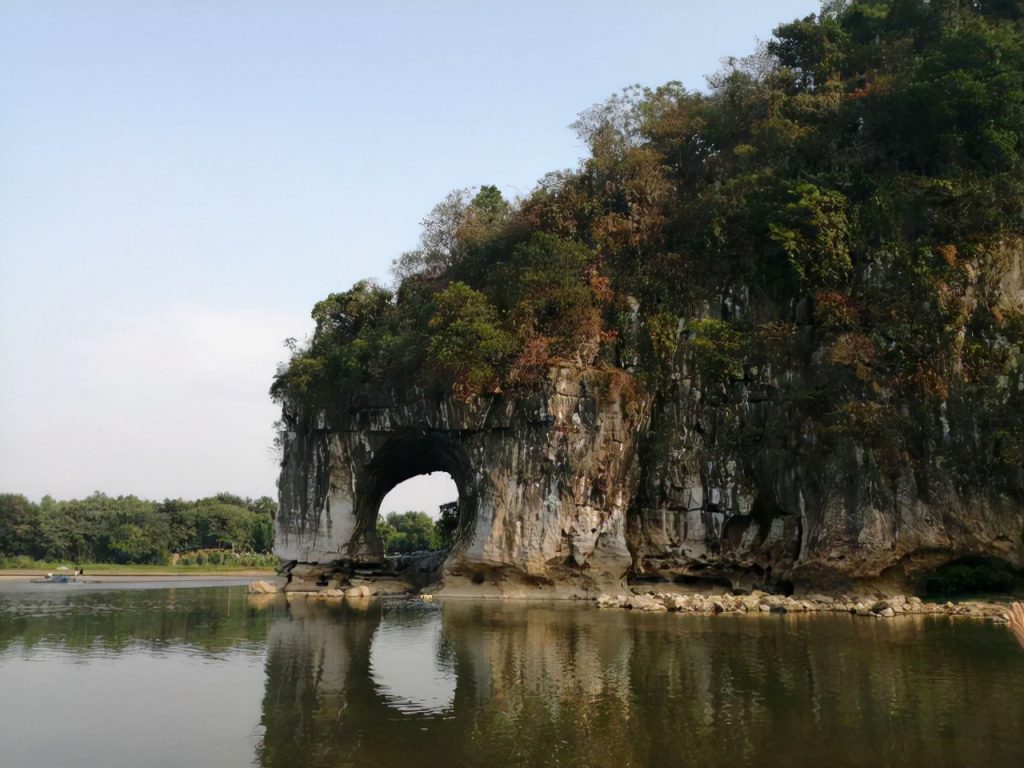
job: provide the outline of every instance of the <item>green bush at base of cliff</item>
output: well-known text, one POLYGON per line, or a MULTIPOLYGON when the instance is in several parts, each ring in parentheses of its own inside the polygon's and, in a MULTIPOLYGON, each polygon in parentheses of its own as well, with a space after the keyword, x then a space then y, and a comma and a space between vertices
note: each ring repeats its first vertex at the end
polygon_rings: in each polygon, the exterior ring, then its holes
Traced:
POLYGON ((174 565, 185 566, 221 566, 243 568, 276 569, 280 566, 280 559, 271 553, 241 552, 219 549, 199 550, 182 554, 175 560, 174 565))
POLYGON ((1024 576, 1006 561, 994 558, 975 557, 966 558, 943 565, 928 575, 925 581, 926 592, 930 595, 943 596, 958 596, 970 594, 988 594, 992 593, 1011 594, 1024 586, 1024 576))

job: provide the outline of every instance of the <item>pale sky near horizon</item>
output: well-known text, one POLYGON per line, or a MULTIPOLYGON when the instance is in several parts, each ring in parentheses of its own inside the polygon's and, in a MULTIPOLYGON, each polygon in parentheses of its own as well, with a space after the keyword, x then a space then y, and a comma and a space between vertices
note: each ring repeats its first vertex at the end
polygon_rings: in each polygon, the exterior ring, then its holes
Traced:
MULTIPOLYGON (((451 189, 495 183, 509 197, 527 193, 546 172, 576 166, 585 151, 568 126, 581 111, 633 82, 653 86, 675 79, 696 90, 727 55, 746 56, 780 23, 818 11, 818 0, 741 0, 649 2, 362 2, 222 0, 148 2, 0 0, 0 492, 76 497, 99 491, 152 498, 204 496, 222 490, 249 496, 276 495, 277 458, 271 447, 276 410, 266 393, 277 363, 287 357, 281 341, 309 334, 312 303, 367 276, 387 282, 390 259, 416 245, 421 218, 451 189)), ((449 478, 437 474, 394 490, 381 510, 433 509, 455 494, 449 478)))

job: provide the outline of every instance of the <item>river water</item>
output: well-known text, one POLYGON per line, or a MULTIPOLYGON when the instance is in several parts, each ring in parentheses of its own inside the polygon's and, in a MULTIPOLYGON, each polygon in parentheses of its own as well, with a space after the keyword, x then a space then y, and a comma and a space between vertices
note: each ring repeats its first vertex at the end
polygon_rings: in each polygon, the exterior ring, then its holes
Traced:
POLYGON ((1001 625, 940 617, 875 620, 843 616, 776 615, 704 617, 597 610, 583 605, 446 601, 438 605, 395 599, 343 606, 278 598, 248 599, 243 587, 109 589, 83 585, 0 587, 0 766, 284 766, 299 768, 362 766, 653 766, 1024 766, 1024 654, 1001 625))

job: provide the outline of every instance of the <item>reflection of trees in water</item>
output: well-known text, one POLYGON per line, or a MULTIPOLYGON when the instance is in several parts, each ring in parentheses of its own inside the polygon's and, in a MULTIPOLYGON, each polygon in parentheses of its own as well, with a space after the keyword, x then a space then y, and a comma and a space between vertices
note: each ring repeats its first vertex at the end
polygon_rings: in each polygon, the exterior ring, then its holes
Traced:
POLYGON ((569 610, 563 606, 448 603, 444 610, 445 632, 454 637, 460 666, 460 691, 463 674, 475 683, 458 715, 473 712, 472 738, 452 747, 461 749, 460 762, 469 765, 485 765, 491 755, 507 755, 511 764, 538 765, 556 762, 563 765, 628 764, 630 745, 622 740, 621 723, 630 716, 629 665, 632 647, 627 614, 569 610))
POLYGON ((923 618, 886 622, 816 617, 684 617, 595 611, 570 607, 447 601, 441 610, 441 640, 424 649, 423 664, 453 664, 457 682, 451 711, 446 714, 403 713, 375 682, 371 663, 387 664, 387 656, 370 650, 382 627, 420 631, 438 616, 422 606, 372 604, 367 612, 296 602, 269 630, 264 724, 267 731, 258 756, 263 766, 372 764, 417 766, 754 764, 831 765, 867 763, 884 753, 892 765, 967 764, 984 754, 993 765, 1019 754, 1024 726, 1024 707, 1015 694, 1024 682, 1024 670, 1000 628, 985 624, 942 622, 923 618))
POLYGON ((82 653, 120 651, 135 647, 157 650, 175 646, 184 646, 210 655, 236 649, 260 651, 274 613, 256 609, 246 601, 245 588, 209 588, 71 591, 66 591, 42 591, 0 594, 0 652, 19 642, 27 651, 40 646, 82 653))
POLYGON ((338 733, 351 717, 350 700, 364 697, 369 687, 369 644, 379 620, 379 611, 358 612, 339 605, 314 604, 303 600, 289 601, 287 614, 272 625, 267 638, 266 685, 263 706, 264 737, 258 749, 258 758, 262 765, 334 765, 350 756, 358 747, 358 739, 338 733))
POLYGON ((14 595, 0 594, 0 650, 54 648, 85 658, 91 653, 187 651, 225 659, 235 650, 266 653, 262 740, 257 757, 262 766, 414 765, 418 766, 579 765, 847 765, 880 762, 895 765, 1016 764, 1024 747, 1024 658, 1004 626, 917 616, 888 621, 822 616, 704 617, 605 612, 571 606, 447 601, 441 606, 375 600, 338 605, 294 599, 247 600, 241 590, 219 588, 14 595), (410 660, 435 670, 455 691, 417 709, 417 698, 429 695, 395 677, 410 660))
MULTIPOLYGON (((649 745, 648 755, 685 755, 687 760, 710 765, 750 765, 770 760, 798 765, 874 764, 883 753, 892 765, 943 764, 974 764, 980 755, 1001 755, 1004 760, 1024 748, 1024 708, 1001 670, 1009 659, 996 627, 986 623, 955 622, 913 616, 890 622, 863 621, 852 617, 791 616, 772 618, 736 617, 688 617, 683 620, 668 616, 655 631, 636 632, 631 678, 636 704, 628 738, 649 745)), ((1024 665, 1016 664, 1017 680, 1024 683, 1024 665)))
MULTIPOLYGON (((418 638, 426 626, 439 625, 439 609, 433 606, 371 602, 368 606, 353 608, 351 604, 334 605, 296 600, 290 603, 287 616, 274 623, 268 635, 267 678, 263 709, 264 737, 258 749, 258 761, 265 766, 292 766, 297 762, 310 766, 343 765, 377 759, 380 765, 394 764, 394 751, 407 749, 413 765, 431 765, 432 754, 439 764, 449 765, 455 725, 442 715, 409 714, 393 707, 391 692, 376 682, 371 657, 379 666, 389 663, 388 655, 371 651, 383 624, 391 631, 407 630, 418 638)), ((453 668, 450 642, 442 636, 437 643, 409 650, 425 663, 453 668)))
POLYGON ((445 601, 442 606, 376 600, 338 605, 295 599, 248 600, 239 588, 0 595, 0 650, 54 648, 87 658, 90 653, 188 651, 216 658, 267 649, 259 761, 263 766, 412 765, 423 766, 570 765, 851 765, 881 761, 894 766, 928 764, 1015 764, 1024 748, 1024 658, 1004 626, 915 616, 889 621, 794 615, 763 617, 650 615, 553 605, 445 601), (404 685, 400 675, 410 661, 430 668, 455 690, 443 692, 441 708, 423 688, 404 685))
POLYGON ((511 755, 514 763, 543 763, 556 751, 580 753, 580 745, 590 745, 594 754, 606 756, 619 739, 613 725, 621 720, 626 704, 629 644, 594 628, 610 618, 593 611, 574 613, 576 620, 568 623, 569 614, 549 608, 448 603, 440 616, 437 609, 405 604, 359 614, 321 605, 293 603, 289 621, 276 622, 268 637, 267 692, 264 702, 265 737, 258 756, 264 766, 291 765, 297 760, 312 766, 352 762, 391 765, 406 760, 412 765, 493 765, 496 755, 511 755), (453 709, 455 714, 417 714, 395 708, 387 692, 375 684, 369 658, 382 665, 388 659, 370 650, 386 624, 389 631, 405 627, 420 638, 422 628, 444 618, 440 641, 424 649, 436 656, 418 655, 426 663, 453 664, 457 680, 453 709))

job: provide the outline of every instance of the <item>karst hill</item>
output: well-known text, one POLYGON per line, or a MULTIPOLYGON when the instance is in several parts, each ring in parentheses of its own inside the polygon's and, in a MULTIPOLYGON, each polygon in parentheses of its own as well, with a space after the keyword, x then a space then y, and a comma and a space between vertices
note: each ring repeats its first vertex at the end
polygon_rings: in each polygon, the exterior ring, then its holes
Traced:
POLYGON ((783 24, 755 56, 731 61, 699 92, 673 82, 654 89, 634 87, 582 114, 574 126, 591 150, 575 171, 551 173, 525 198, 510 203, 494 186, 453 193, 426 218, 420 247, 395 259, 393 289, 364 281, 315 305, 315 334, 278 375, 271 390, 284 409, 277 552, 287 560, 371 566, 383 561, 375 524, 381 499, 397 483, 424 472, 447 470, 460 488, 460 528, 438 576, 446 586, 508 594, 534 589, 581 595, 623 586, 627 579, 706 581, 738 587, 841 589, 853 583, 912 585, 938 567, 967 558, 1017 569, 1024 565, 1024 7, 1020 0, 879 0, 831 4, 816 16, 783 24))

